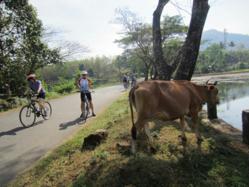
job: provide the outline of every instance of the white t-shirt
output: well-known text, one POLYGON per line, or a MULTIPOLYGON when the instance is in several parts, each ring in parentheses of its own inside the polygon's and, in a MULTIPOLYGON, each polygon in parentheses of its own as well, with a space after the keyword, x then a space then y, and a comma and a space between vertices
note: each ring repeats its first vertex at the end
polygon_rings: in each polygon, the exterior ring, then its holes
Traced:
POLYGON ((80 91, 83 92, 89 92, 89 83, 88 79, 86 79, 80 78, 79 83, 80 87, 80 91))

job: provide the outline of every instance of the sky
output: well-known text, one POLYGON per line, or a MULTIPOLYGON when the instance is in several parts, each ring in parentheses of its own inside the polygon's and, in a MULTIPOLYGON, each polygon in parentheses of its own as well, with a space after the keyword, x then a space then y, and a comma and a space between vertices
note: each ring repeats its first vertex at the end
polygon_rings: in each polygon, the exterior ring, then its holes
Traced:
MULTIPOLYGON (((61 31, 61 37, 63 40, 79 42, 82 46, 87 46, 91 51, 81 57, 97 56, 95 55, 102 56, 102 55, 111 56, 120 54, 122 51, 114 41, 120 37, 121 26, 114 24, 115 12, 115 8, 127 8, 136 13, 145 22, 152 23, 152 14, 157 4, 158 0, 30 0, 30 2, 36 9, 39 17, 42 21, 44 26, 52 28, 61 31)), ((249 13, 248 9, 249 5, 249 0, 209 0, 210 8, 204 30, 214 29, 222 31, 225 29, 229 32, 234 33, 249 34, 249 26, 248 21, 249 13)), ((182 14, 185 24, 189 24, 192 0, 172 0, 164 7, 163 15, 173 15, 182 14), (180 9, 176 7, 182 7, 180 9)))

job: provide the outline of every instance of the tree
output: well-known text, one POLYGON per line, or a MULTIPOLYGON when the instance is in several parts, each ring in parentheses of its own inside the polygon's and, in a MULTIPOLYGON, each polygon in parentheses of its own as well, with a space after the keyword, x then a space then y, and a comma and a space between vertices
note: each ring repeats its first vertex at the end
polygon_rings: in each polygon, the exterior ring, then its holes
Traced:
POLYGON ((180 80, 191 80, 193 74, 195 69, 197 58, 198 58, 199 50, 203 29, 209 9, 209 7, 208 0, 193 0, 192 11, 191 19, 190 24, 185 42, 175 60, 176 63, 180 63, 176 73, 175 78, 175 79, 180 80))
POLYGON ((152 42, 151 31, 150 27, 148 24, 144 24, 136 14, 127 9, 117 9, 116 11, 117 15, 116 20, 117 23, 122 24, 124 30, 122 34, 123 36, 120 40, 116 40, 117 43, 121 44, 123 48, 127 51, 130 51, 126 49, 131 49, 137 52, 133 53, 138 56, 137 57, 141 59, 141 60, 144 64, 145 70, 145 80, 147 80, 148 79, 149 71, 153 63, 152 53, 151 49, 152 45, 151 40, 152 42))
POLYGON ((158 78, 164 80, 169 80, 172 73, 172 69, 165 60, 164 57, 162 47, 162 43, 161 24, 161 15, 165 5, 170 1, 168 0, 159 0, 157 7, 153 14, 153 49, 155 62, 155 66, 156 70, 158 73, 158 78))
POLYGON ((89 49, 85 46, 84 46, 77 42, 69 41, 60 41, 55 48, 57 50, 58 50, 61 57, 64 61, 69 61, 75 58, 84 54, 85 53, 89 52, 89 49))
POLYGON ((225 49, 221 46, 218 44, 212 44, 212 45, 205 49, 205 51, 201 52, 198 59, 196 68, 203 73, 216 72, 225 70, 225 49))
POLYGON ((48 45, 53 46, 53 49, 57 51, 60 55, 62 60, 65 61, 72 61, 72 60, 77 58, 90 51, 87 47, 83 45, 78 42, 74 41, 70 41, 64 40, 62 36, 63 32, 63 31, 55 29, 51 27, 47 27, 43 29, 42 36, 42 40, 48 44, 48 45))
MULTIPOLYGON (((155 65, 155 60, 153 54, 152 25, 144 23, 140 20, 136 14, 126 9, 122 9, 118 11, 118 15, 117 19, 118 23, 121 23, 124 28, 121 39, 115 40, 125 49, 124 56, 128 57, 132 57, 134 61, 135 55, 139 60, 135 60, 139 66, 143 63, 144 68, 145 81, 149 76, 149 72, 151 71, 152 78, 157 77, 157 69, 155 65)), ((163 46, 162 51, 169 50, 173 53, 167 53, 167 57, 165 59, 172 63, 172 56, 175 56, 177 49, 180 45, 175 45, 180 42, 179 37, 185 35, 187 28, 182 22, 182 18, 179 16, 165 16, 161 22, 162 28, 161 40, 163 46), (168 46, 169 42, 171 44, 168 46)))
POLYGON ((202 32, 205 22, 207 15, 209 9, 208 0, 193 0, 192 13, 190 24, 187 35, 186 39, 183 46, 182 46, 174 60, 171 64, 165 60, 164 55, 162 48, 162 42, 160 22, 161 15, 165 5, 170 1, 168 0, 159 0, 156 8, 153 14, 153 48, 155 60, 155 64, 158 71, 158 75, 159 79, 169 80, 177 67, 178 67, 176 74, 175 79, 185 79, 190 80, 194 71, 198 55, 201 38, 202 32))
POLYGON ((249 66, 249 59, 249 50, 245 49, 241 50, 237 49, 233 49, 225 48, 218 43, 214 43, 206 48, 205 50, 200 52, 197 62, 196 67, 196 71, 199 73, 220 72, 248 68, 249 66))
POLYGON ((37 17, 36 12, 33 7, 29 4, 27 0, 18 1, 10 0, 0 1, 0 69, 0 83, 1 87, 0 89, 1 93, 12 94, 17 95, 21 95, 23 92, 23 87, 25 84, 25 75, 31 72, 33 72, 38 68, 42 67, 48 64, 57 63, 61 60, 60 56, 57 50, 53 50, 49 49, 47 45, 42 42, 42 25, 41 21, 37 17))

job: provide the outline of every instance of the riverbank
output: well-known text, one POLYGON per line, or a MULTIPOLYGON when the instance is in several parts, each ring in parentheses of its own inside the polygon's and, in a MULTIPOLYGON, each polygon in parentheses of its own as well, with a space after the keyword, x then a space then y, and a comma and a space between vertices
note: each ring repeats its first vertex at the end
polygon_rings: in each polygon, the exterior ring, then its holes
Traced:
POLYGON ((192 77, 192 80, 196 82, 206 81, 209 80, 221 82, 229 82, 240 81, 244 81, 249 80, 249 71, 247 72, 233 72, 223 73, 215 74, 217 73, 211 74, 196 75, 192 77))
POLYGON ((226 124, 220 120, 210 121, 206 118, 205 112, 202 112, 201 119, 200 131, 204 139, 201 151, 197 150, 195 135, 192 131, 188 131, 186 134, 188 140, 186 152, 183 151, 183 147, 178 141, 178 136, 180 132, 178 121, 168 122, 158 122, 150 124, 156 150, 154 154, 148 152, 146 146, 141 142, 144 142, 144 137, 140 135, 139 140, 140 144, 137 155, 131 155, 130 150, 130 131, 131 125, 129 108, 126 94, 114 103, 101 115, 89 123, 69 141, 62 145, 42 159, 30 170, 22 174, 13 181, 9 186, 81 186, 188 186, 249 186, 249 147, 241 144, 241 132, 226 124), (109 134, 105 142, 101 144, 93 150, 86 150, 81 153, 81 147, 84 138, 98 129, 106 129, 109 134))

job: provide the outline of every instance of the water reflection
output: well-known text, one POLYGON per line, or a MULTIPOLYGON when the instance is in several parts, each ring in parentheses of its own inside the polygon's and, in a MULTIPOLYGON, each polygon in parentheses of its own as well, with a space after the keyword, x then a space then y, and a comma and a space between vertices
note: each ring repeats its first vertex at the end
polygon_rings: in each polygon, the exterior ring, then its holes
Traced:
POLYGON ((218 85, 220 101, 221 104, 218 107, 218 116, 237 128, 240 129, 242 128, 242 121, 241 116, 242 110, 249 109, 249 81, 239 81, 235 82, 225 82, 221 83, 218 85))

